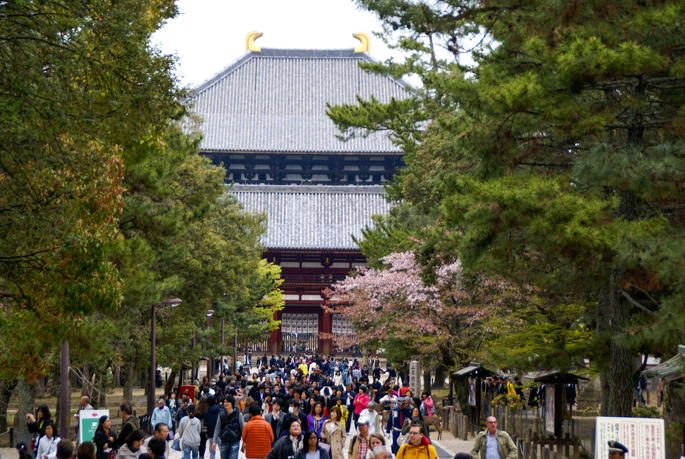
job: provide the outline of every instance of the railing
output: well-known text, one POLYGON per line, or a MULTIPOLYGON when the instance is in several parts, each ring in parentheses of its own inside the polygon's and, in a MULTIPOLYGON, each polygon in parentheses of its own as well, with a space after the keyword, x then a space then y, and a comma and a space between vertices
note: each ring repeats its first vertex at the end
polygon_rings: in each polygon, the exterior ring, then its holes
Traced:
POLYGON ((318 338, 315 334, 305 333, 298 334, 296 339, 295 334, 283 333, 282 340, 283 352, 297 352, 312 351, 316 352, 318 349, 318 338))
POLYGON ((344 280, 347 275, 337 274, 283 274, 284 284, 309 284, 324 285, 328 286, 333 284, 340 280, 344 280))

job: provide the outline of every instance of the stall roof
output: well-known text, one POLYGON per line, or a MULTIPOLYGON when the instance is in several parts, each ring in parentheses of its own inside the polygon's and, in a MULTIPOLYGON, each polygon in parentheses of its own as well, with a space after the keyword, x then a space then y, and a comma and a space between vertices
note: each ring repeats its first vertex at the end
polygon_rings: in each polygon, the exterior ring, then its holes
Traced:
POLYGON ((588 381, 588 378, 583 377, 570 373, 558 371, 550 371, 542 373, 535 378, 534 381, 543 383, 548 384, 578 384, 580 380, 584 380, 588 381))
POLYGON ((678 345, 678 354, 671 358, 654 367, 642 372, 646 376, 656 376, 665 378, 668 380, 675 380, 681 378, 683 373, 685 372, 685 345, 678 345))
POLYGON ((467 376, 487 377, 488 376, 496 375, 497 373, 490 370, 485 369, 482 364, 475 362, 470 362, 469 365, 454 372, 453 375, 462 377, 467 376))

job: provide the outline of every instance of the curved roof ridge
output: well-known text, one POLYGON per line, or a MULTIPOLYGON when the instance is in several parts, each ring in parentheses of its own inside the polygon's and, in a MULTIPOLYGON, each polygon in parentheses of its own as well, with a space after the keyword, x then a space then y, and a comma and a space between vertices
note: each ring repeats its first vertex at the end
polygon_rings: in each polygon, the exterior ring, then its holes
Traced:
MULTIPOLYGON (((262 48, 260 52, 247 51, 223 69, 216 73, 206 81, 198 85, 193 91, 198 94, 213 84, 237 69, 252 58, 304 58, 319 59, 323 58, 332 59, 338 58, 364 60, 370 63, 380 63, 381 61, 377 59, 368 52, 359 53, 355 53, 354 48, 334 49, 301 49, 279 48, 262 48)), ((406 80, 402 79, 397 80, 391 77, 386 77, 406 90, 410 90, 411 86, 406 80)))

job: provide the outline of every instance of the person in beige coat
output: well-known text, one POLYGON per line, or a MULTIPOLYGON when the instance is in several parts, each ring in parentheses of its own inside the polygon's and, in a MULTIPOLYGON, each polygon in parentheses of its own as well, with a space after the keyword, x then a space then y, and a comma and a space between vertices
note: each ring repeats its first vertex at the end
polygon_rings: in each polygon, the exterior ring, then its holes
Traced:
POLYGON ((346 432, 345 423, 341 421, 342 415, 340 408, 334 405, 329 412, 329 419, 324 422, 321 432, 321 439, 330 445, 330 455, 331 459, 344 459, 342 450, 346 440, 346 432))

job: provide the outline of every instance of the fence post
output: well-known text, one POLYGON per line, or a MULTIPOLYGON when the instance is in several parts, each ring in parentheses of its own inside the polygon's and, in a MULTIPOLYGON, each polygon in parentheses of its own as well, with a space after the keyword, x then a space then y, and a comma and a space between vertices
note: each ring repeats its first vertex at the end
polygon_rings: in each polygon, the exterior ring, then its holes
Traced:
POLYGON ((526 459, 530 459, 531 457, 531 442, 529 441, 525 441, 527 442, 523 443, 523 458, 526 459))
POLYGON ((505 406, 504 411, 504 421, 502 426, 502 430, 505 431, 507 431, 508 425, 508 406, 505 406))
POLYGON ((542 459, 550 459, 550 453, 549 446, 545 444, 541 452, 543 453, 541 455, 542 459))
POLYGON ((9 444, 10 448, 14 448, 14 429, 15 428, 11 427, 9 429, 9 444))
POLYGON ((517 459, 523 459, 523 440, 519 438, 516 442, 517 448, 517 459))
POLYGON ((464 427, 462 430, 462 440, 466 441, 467 439, 468 441, 468 427, 467 429, 468 424, 468 420, 466 416, 464 415, 462 415, 462 423, 464 427))
POLYGON ((579 459, 579 438, 576 436, 574 436, 573 439, 573 459, 579 459))

